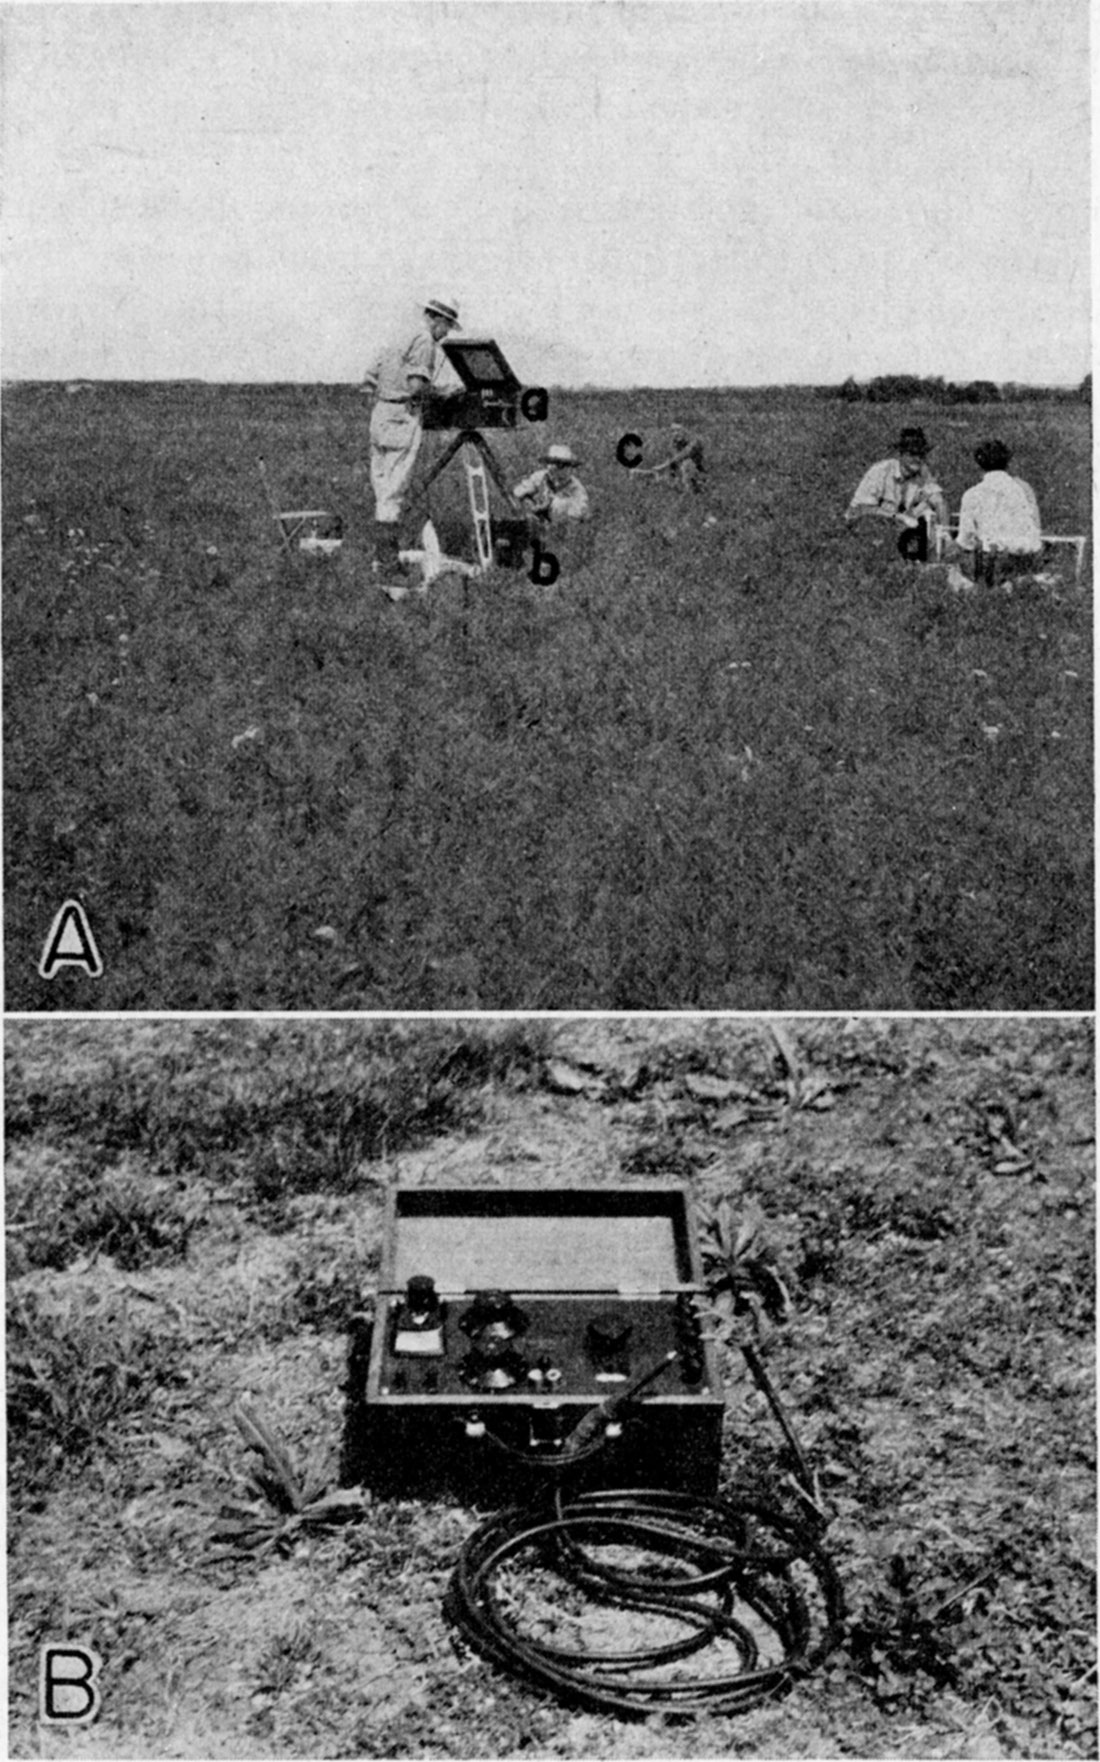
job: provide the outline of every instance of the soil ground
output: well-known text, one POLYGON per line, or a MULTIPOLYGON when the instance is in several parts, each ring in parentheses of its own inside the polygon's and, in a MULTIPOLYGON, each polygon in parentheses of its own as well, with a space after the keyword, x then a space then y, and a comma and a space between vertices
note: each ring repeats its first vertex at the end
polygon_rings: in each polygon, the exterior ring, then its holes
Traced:
MULTIPOLYGON (((238 1102, 263 1065, 249 1024, 11 1023, 7 1026, 10 1754, 25 1757, 647 1757, 651 1756, 1072 1757, 1095 1755, 1094 1091, 1091 1028, 1080 1021, 693 1020, 565 1019, 532 1030, 532 1057, 471 1086, 462 1121, 397 1151, 354 1158, 339 1189, 273 1191, 244 1159, 231 1180, 216 1155, 178 1156, 182 1122, 107 1132, 94 1097, 159 1067, 180 1095, 214 1053, 238 1102), (441 1608, 449 1576, 476 1515, 452 1501, 376 1500, 350 1521, 299 1530, 266 1554, 218 1557, 211 1531, 250 1463, 233 1411, 246 1398, 302 1462, 327 1452, 333 1480, 343 1418, 347 1314, 377 1271, 383 1202, 389 1183, 585 1186, 669 1177, 759 1223, 793 1302, 789 1321, 768 1331, 763 1350, 818 1478, 849 1606, 849 1636, 825 1669, 743 1718, 632 1722, 568 1708, 492 1670, 455 1639, 441 1608), (89 1643, 103 1659, 101 1717, 84 1731, 59 1731, 36 1722, 38 1647, 62 1638, 89 1643), (113 1246, 43 1258, 44 1231, 59 1245, 90 1189, 116 1194, 113 1246), (158 1252, 127 1250, 119 1219, 137 1217, 135 1193, 162 1206, 158 1252), (115 1405, 97 1426, 79 1404, 102 1371, 115 1405), (72 1124, 72 1098, 86 1097, 87 1125, 72 1124), (174 1254, 167 1222, 185 1218, 174 1254)), ((766 1410, 731 1354, 723 1478, 786 1476, 791 1462, 766 1410)), ((369 1059, 370 1025, 355 1024, 348 1043, 369 1059)), ((428 1028, 404 1029, 410 1059, 428 1028)), ((194 1108, 228 1105, 210 1086, 194 1108)), ((304 1047, 311 1029, 282 1024, 304 1047)))

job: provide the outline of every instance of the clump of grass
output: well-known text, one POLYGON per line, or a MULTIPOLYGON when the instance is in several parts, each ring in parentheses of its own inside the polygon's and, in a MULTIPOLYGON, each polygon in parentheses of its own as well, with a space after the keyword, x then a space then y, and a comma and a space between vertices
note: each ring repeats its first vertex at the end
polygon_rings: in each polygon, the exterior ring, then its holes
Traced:
POLYGON ((174 1329, 138 1322, 130 1300, 118 1292, 101 1301, 89 1294, 69 1293, 49 1304, 32 1291, 9 1293, 7 1308, 7 1420, 9 1496, 14 1504, 43 1495, 61 1480, 83 1469, 94 1455, 119 1460, 126 1450, 127 1432, 137 1421, 146 1429, 163 1407, 166 1396, 182 1383, 183 1343, 174 1329))
POLYGON ((79 1257, 106 1255, 125 1271, 178 1262, 185 1257, 192 1234, 206 1215, 205 1199, 194 1190, 181 1194, 172 1183, 147 1175, 129 1164, 91 1173, 85 1164, 54 1161, 34 1168, 9 1186, 8 1228, 14 1235, 13 1246, 24 1268, 64 1269, 79 1257))
MULTIPOLYGON (((365 1244, 349 1239, 336 1242, 323 1235, 307 1236, 286 1267, 286 1298, 265 1328, 265 1338, 276 1339, 305 1328, 320 1332, 343 1333, 364 1302, 364 1289, 377 1278, 381 1252, 377 1242, 365 1244)), ((288 1218, 286 1222, 293 1229, 293 1221, 288 1218)))
POLYGON ((397 1024, 352 1022, 296 1024, 279 1033, 264 1024, 187 1024, 132 1048, 115 1044, 109 1030, 69 1078, 53 1023, 30 1024, 7 1040, 6 1095, 9 1143, 32 1136, 55 1144, 80 1143, 85 1168, 124 1152, 140 1156, 156 1175, 173 1179, 199 1174, 209 1182, 239 1181, 270 1214, 299 1192, 351 1190, 373 1179, 368 1165, 378 1158, 472 1123, 480 1114, 483 1090, 493 1082, 528 1082, 543 1060, 548 1035, 540 1024, 516 1023, 504 1027, 457 1021, 411 1031, 397 1024))

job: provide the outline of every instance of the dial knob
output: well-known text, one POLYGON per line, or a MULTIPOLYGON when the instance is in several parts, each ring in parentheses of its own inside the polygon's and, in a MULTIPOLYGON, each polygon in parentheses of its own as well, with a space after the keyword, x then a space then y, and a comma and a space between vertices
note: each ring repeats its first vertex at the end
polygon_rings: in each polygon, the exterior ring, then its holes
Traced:
POLYGON ((628 1346, 632 1332, 632 1324, 616 1312, 606 1312, 592 1317, 587 1324, 586 1338, 589 1349, 597 1358, 604 1359, 623 1353, 628 1346))
POLYGON ((479 1340, 490 1337, 506 1340, 525 1334, 528 1326, 528 1316, 517 1306, 509 1293, 497 1289, 478 1293, 460 1323, 462 1330, 471 1337, 479 1340))
POLYGON ((428 1275, 415 1274, 409 1278, 406 1285, 405 1302, 407 1310, 414 1315, 433 1315, 439 1306, 434 1280, 428 1275))
POLYGON ((470 1351, 464 1358, 460 1367, 460 1375, 467 1386, 487 1393, 502 1392, 515 1387, 527 1374, 527 1365, 523 1358, 507 1342, 486 1346, 479 1337, 470 1351))

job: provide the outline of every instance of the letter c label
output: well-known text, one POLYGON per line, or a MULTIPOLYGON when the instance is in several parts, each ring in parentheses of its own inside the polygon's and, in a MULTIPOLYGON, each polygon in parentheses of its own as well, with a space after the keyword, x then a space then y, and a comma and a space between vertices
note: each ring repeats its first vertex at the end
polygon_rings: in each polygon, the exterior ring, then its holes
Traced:
POLYGON ((642 454, 642 437, 630 431, 621 437, 616 448, 616 457, 619 463, 628 469, 633 469, 639 465, 642 454))

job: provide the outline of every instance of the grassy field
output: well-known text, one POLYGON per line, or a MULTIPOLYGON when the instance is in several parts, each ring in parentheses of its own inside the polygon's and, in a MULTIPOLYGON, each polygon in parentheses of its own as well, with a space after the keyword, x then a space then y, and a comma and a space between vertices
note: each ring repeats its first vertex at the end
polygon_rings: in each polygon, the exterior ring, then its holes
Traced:
MULTIPOLYGON (((786 1020, 786 1051, 764 1023, 670 1019, 497 1024, 50 1022, 8 1024, 6 1037, 8 1470, 10 1753, 15 1756, 744 1757, 1090 1757, 1095 1749, 1094 1072, 1089 1023, 786 1020), (215 1545, 221 1508, 241 1492, 251 1459, 233 1417, 244 1397, 330 1488, 340 1446, 347 1322, 378 1275, 383 1203, 390 1183, 581 1186, 678 1177, 699 1200, 755 1221, 792 1296, 791 1316, 762 1347, 818 1478, 850 1611, 846 1640, 824 1669, 744 1718, 629 1722, 552 1702, 470 1656, 443 1619, 443 1591, 476 1514, 451 1501, 380 1500, 312 1528, 253 1505, 269 1550, 227 1555, 215 1545), (89 1642, 103 1659, 103 1714, 87 1732, 52 1732, 35 1721, 37 1648, 45 1639, 89 1642)), ((722 1485, 779 1488, 792 1460, 734 1353, 729 1356, 722 1485)))
MULTIPOLYGON (((528 468, 547 438, 568 438, 583 457, 597 518, 552 588, 511 572, 467 591, 452 577, 424 601, 393 607, 369 586, 365 406, 352 388, 9 388, 4 399, 6 974, 9 1009, 1089 1008, 1093 1000, 1090 585, 955 598, 939 572, 901 564, 884 534, 848 533, 840 516, 864 465, 887 452, 902 421, 922 421, 953 503, 975 476, 971 448, 988 431, 1006 435, 1053 531, 1089 530, 1089 409, 1067 403, 957 409, 851 406, 801 395, 560 394, 547 423, 501 439, 507 472, 528 468), (711 489, 689 500, 635 480, 614 460, 617 437, 634 429, 653 458, 677 412, 708 441, 711 489), (256 466, 263 455, 284 505, 330 505, 345 515, 349 534, 338 562, 281 561, 256 466), (107 970, 98 982, 74 968, 42 981, 36 968, 52 916, 69 893, 83 899, 107 970)), ((458 473, 441 486, 432 509, 444 532, 460 517, 465 489, 458 473)))

